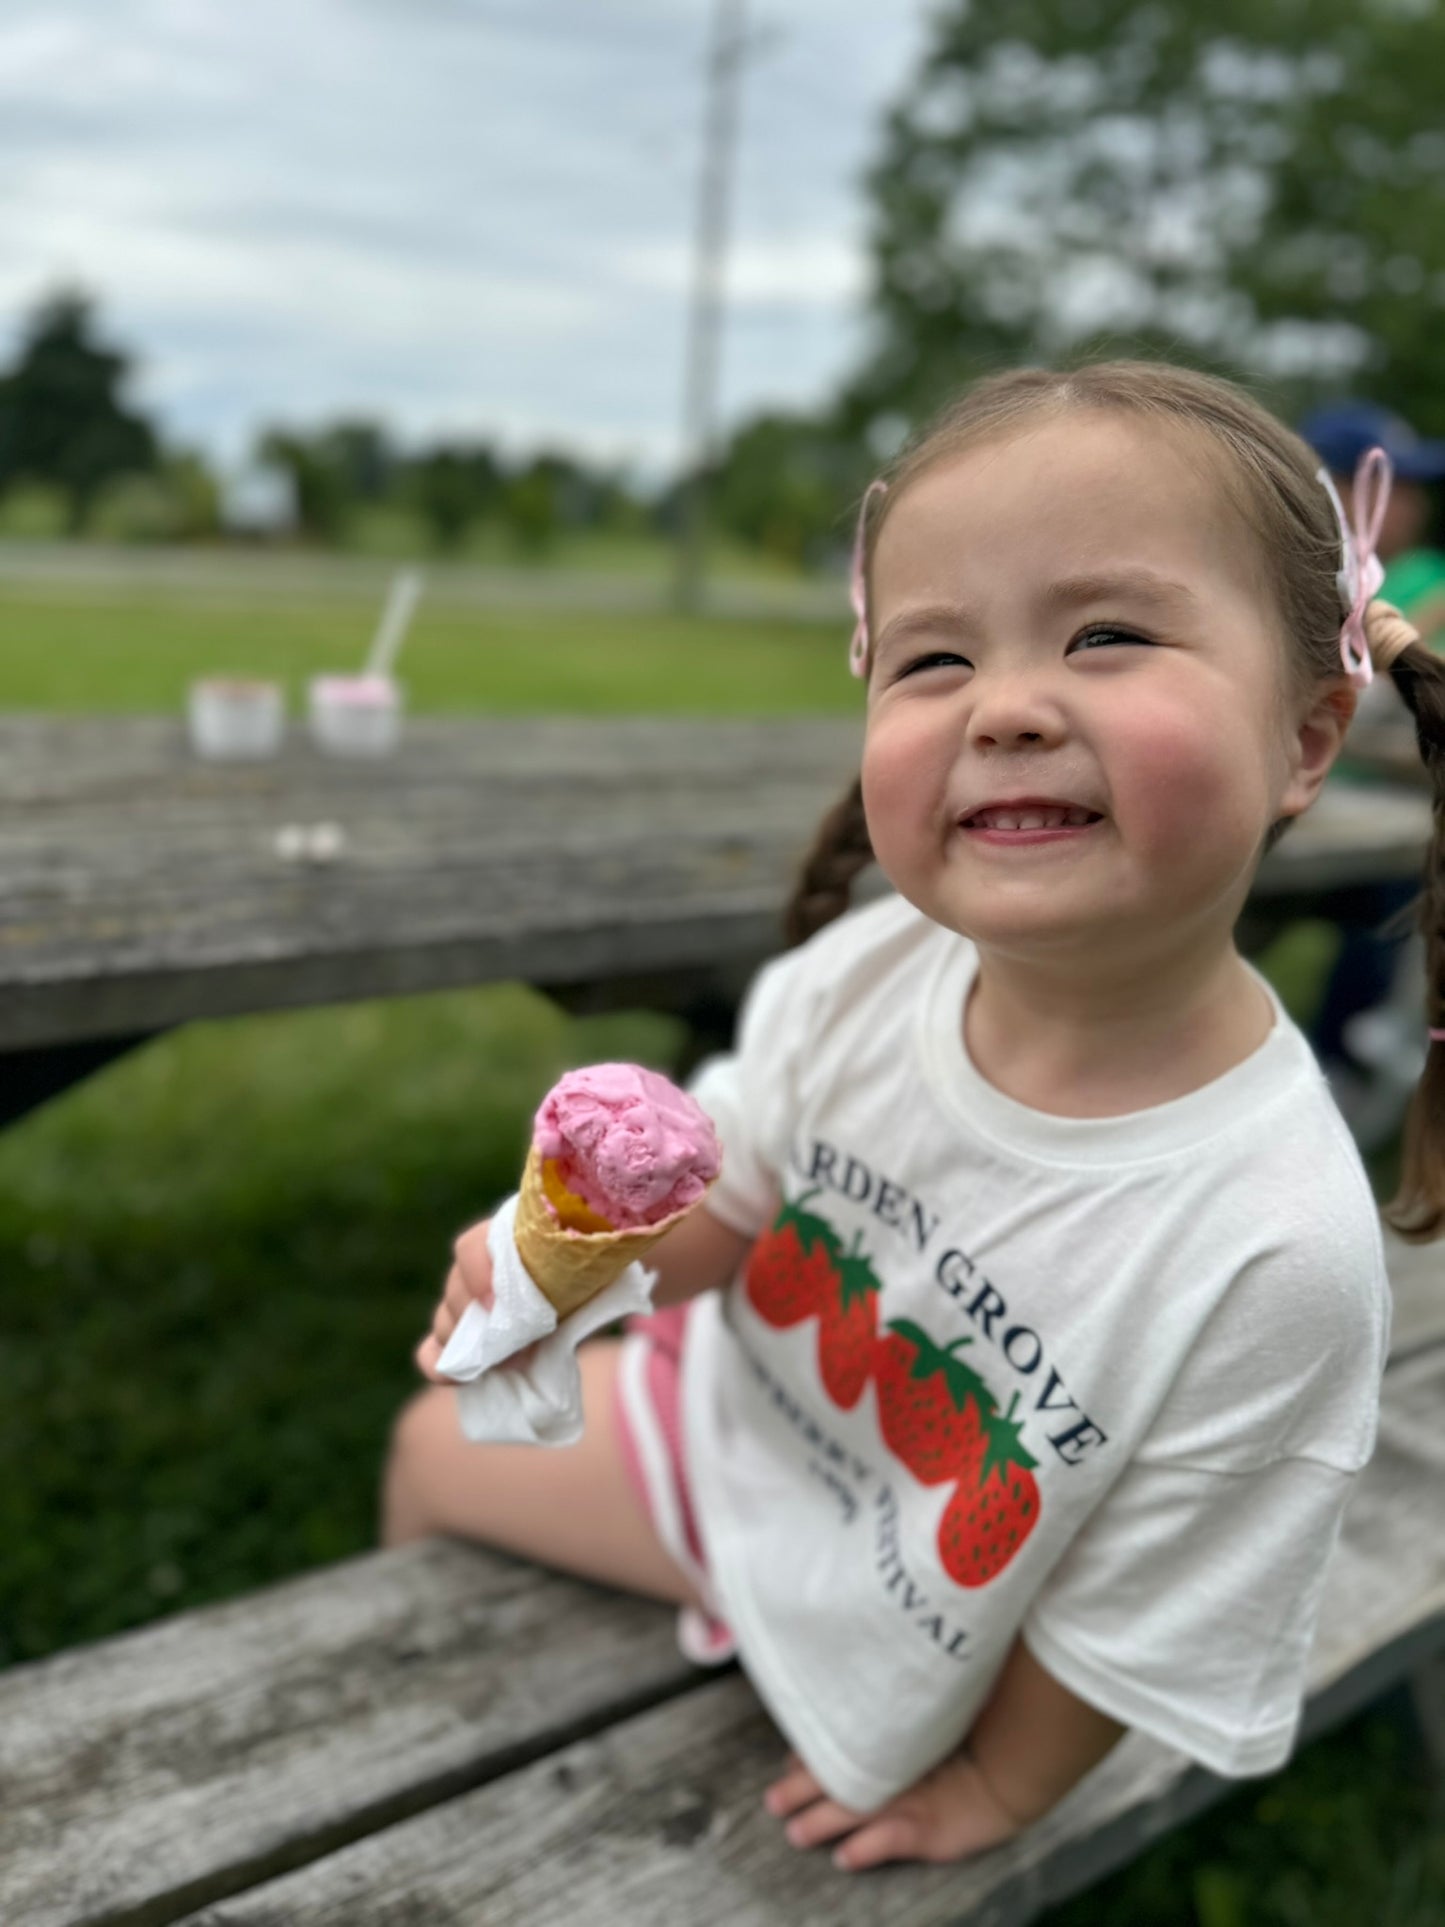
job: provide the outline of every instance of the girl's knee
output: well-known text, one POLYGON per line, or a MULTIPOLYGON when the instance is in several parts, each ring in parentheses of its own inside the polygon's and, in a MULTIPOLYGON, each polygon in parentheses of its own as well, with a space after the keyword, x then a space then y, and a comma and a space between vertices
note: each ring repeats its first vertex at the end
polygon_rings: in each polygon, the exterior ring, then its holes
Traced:
POLYGON ((380 1537, 382 1545, 397 1545, 426 1536, 437 1527, 426 1499, 434 1480, 427 1475, 434 1468, 440 1421, 456 1424, 451 1409, 455 1396, 448 1387, 429 1385, 417 1393, 399 1412, 392 1428, 382 1479, 380 1537))

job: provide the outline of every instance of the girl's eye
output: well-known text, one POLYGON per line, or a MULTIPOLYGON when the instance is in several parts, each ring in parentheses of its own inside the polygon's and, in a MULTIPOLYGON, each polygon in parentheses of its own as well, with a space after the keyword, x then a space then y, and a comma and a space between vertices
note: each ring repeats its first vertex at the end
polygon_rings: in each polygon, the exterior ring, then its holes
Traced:
POLYGON ((968 659, 954 652, 939 650, 919 655, 904 665, 899 672, 900 679, 921 671, 937 667, 972 668, 968 659))
POLYGON ((1135 645, 1142 647, 1154 646, 1148 639, 1134 632, 1115 625, 1099 625, 1082 631, 1071 646, 1071 651, 1088 650, 1113 644, 1135 645))

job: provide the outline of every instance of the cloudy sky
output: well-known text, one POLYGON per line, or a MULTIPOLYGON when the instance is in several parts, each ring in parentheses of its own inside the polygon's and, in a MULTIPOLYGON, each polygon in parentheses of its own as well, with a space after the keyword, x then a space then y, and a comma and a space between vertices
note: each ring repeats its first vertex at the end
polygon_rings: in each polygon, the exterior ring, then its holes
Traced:
MULTIPOLYGON (((678 455, 685 316, 710 0, 30 0, 5 0, 0 23, 0 356, 8 356, 38 294, 65 280, 97 295, 109 333, 143 362, 139 395, 173 434, 235 460, 264 420, 314 424, 343 412, 381 416, 407 437, 478 432, 524 449, 551 436, 659 471, 678 455)), ((864 216, 858 184, 886 104, 921 51, 928 0, 751 0, 720 398, 725 420, 768 402, 806 402, 825 392, 858 351, 864 216)))

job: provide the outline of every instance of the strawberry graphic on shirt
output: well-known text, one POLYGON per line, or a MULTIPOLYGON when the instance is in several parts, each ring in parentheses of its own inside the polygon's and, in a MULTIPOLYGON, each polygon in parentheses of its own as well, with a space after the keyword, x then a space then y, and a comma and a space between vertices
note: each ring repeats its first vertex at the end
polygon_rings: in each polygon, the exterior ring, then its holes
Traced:
POLYGON ((887 1447, 921 1483, 934 1484, 958 1477, 967 1468, 979 1464, 986 1450, 984 1421, 996 1411, 996 1402, 982 1379, 958 1354, 974 1340, 963 1336, 942 1347, 912 1320, 893 1320, 873 1350, 873 1375, 880 1428, 887 1447))
POLYGON ((877 1337, 877 1301, 881 1286, 866 1253, 861 1248, 861 1233, 856 1233, 849 1249, 834 1256, 835 1287, 828 1291, 819 1314, 818 1361, 825 1390, 839 1409, 850 1410, 858 1401, 870 1376, 877 1337))
POLYGON ((962 1587, 977 1588, 990 1582, 1011 1562, 1037 1524, 1040 1507, 1037 1485, 1032 1473, 1038 1462, 1022 1444, 1022 1423, 1013 1419, 1019 1400, 1016 1393, 1005 1415, 994 1413, 983 1418, 981 1448, 976 1463, 963 1471, 943 1515, 936 1538, 941 1561, 949 1576, 962 1587))
POLYGON ((744 1291, 757 1313, 774 1328, 782 1329, 819 1314, 838 1278, 834 1266, 841 1242, 828 1221, 804 1208, 818 1195, 820 1187, 803 1194, 796 1202, 784 1204, 772 1226, 756 1240, 744 1277, 744 1291))

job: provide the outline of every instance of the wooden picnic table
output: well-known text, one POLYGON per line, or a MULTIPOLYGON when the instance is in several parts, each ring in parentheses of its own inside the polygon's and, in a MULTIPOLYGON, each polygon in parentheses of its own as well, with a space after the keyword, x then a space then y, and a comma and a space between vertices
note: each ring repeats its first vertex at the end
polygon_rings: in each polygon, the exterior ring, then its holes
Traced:
MULTIPOLYGON (((838 1927, 876 1921, 1018 1927, 1226 1789, 1167 1750, 1135 1735, 1039 1828, 969 1868, 900 1869, 848 1882, 820 1856, 794 1856, 758 1805, 781 1745, 741 1674, 699 1675, 678 1653, 668 1612, 471 1548, 437 1542, 349 1561, 282 1586, 0 1674, 0 1921, 13 1927, 371 1927, 596 1921, 838 1927)), ((298 742, 278 762, 225 768, 194 762, 172 721, 0 718, 0 1057, 0 1120, 127 1040, 192 1019, 519 977, 571 997, 649 1001, 718 994, 777 944, 777 915, 800 848, 857 759, 858 725, 831 721, 413 721, 400 755, 381 764, 326 762, 298 742), (311 864, 278 855, 278 832, 320 823, 342 832, 335 861, 311 864)), ((1438 1248, 1393 1256, 1408 1263, 1379 1454, 1352 1508, 1314 1658, 1308 1731, 1322 1730, 1399 1678, 1419 1676, 1445 1638, 1445 1469, 1438 1421, 1445 1371, 1438 1248)), ((1353 792, 1325 801, 1267 860, 1250 913, 1260 930, 1418 866, 1429 814, 1423 796, 1353 792)))
POLYGON ((1409 787, 1430 789, 1430 774, 1421 757, 1413 724, 1406 716, 1396 722, 1355 723, 1349 734, 1344 754, 1350 764, 1374 777, 1409 787))
MULTIPOLYGON (((945 1927, 1022 1927, 1045 1907, 1086 1887, 1231 1788, 1157 1742, 1134 1733, 1050 1815, 1011 1844, 962 1867, 895 1867, 858 1879, 834 1873, 825 1854, 795 1854, 760 1804, 784 1747, 743 1675, 699 1673, 678 1652, 670 1611, 454 1541, 361 1556, 250 1596, 0 1673, 0 1921, 14 1927, 534 1927, 610 1922, 617 1927, 945 1927)), ((1445 1435, 1445 1309, 1439 1249, 1391 1246, 1397 1316, 1377 1453, 1356 1489, 1328 1581, 1303 1732, 1324 1732, 1397 1682, 1413 1678, 1422 1725, 1445 1760, 1445 1435)))
MULTIPOLYGON (((779 917, 797 861, 822 813, 856 767, 862 726, 854 719, 502 718, 409 721, 401 750, 383 761, 326 759, 297 734, 275 761, 208 765, 189 752, 179 719, 0 716, 0 1123, 135 1040, 190 1020, 518 978, 590 1007, 638 1003, 725 1014, 750 969, 779 945, 779 917), (319 826, 337 847, 328 862, 282 852, 319 826)), ((1265 861, 1245 921, 1255 944, 1300 913, 1347 914, 1351 895, 1385 877, 1418 877, 1429 824, 1427 799, 1409 790, 1331 790, 1265 861)))

